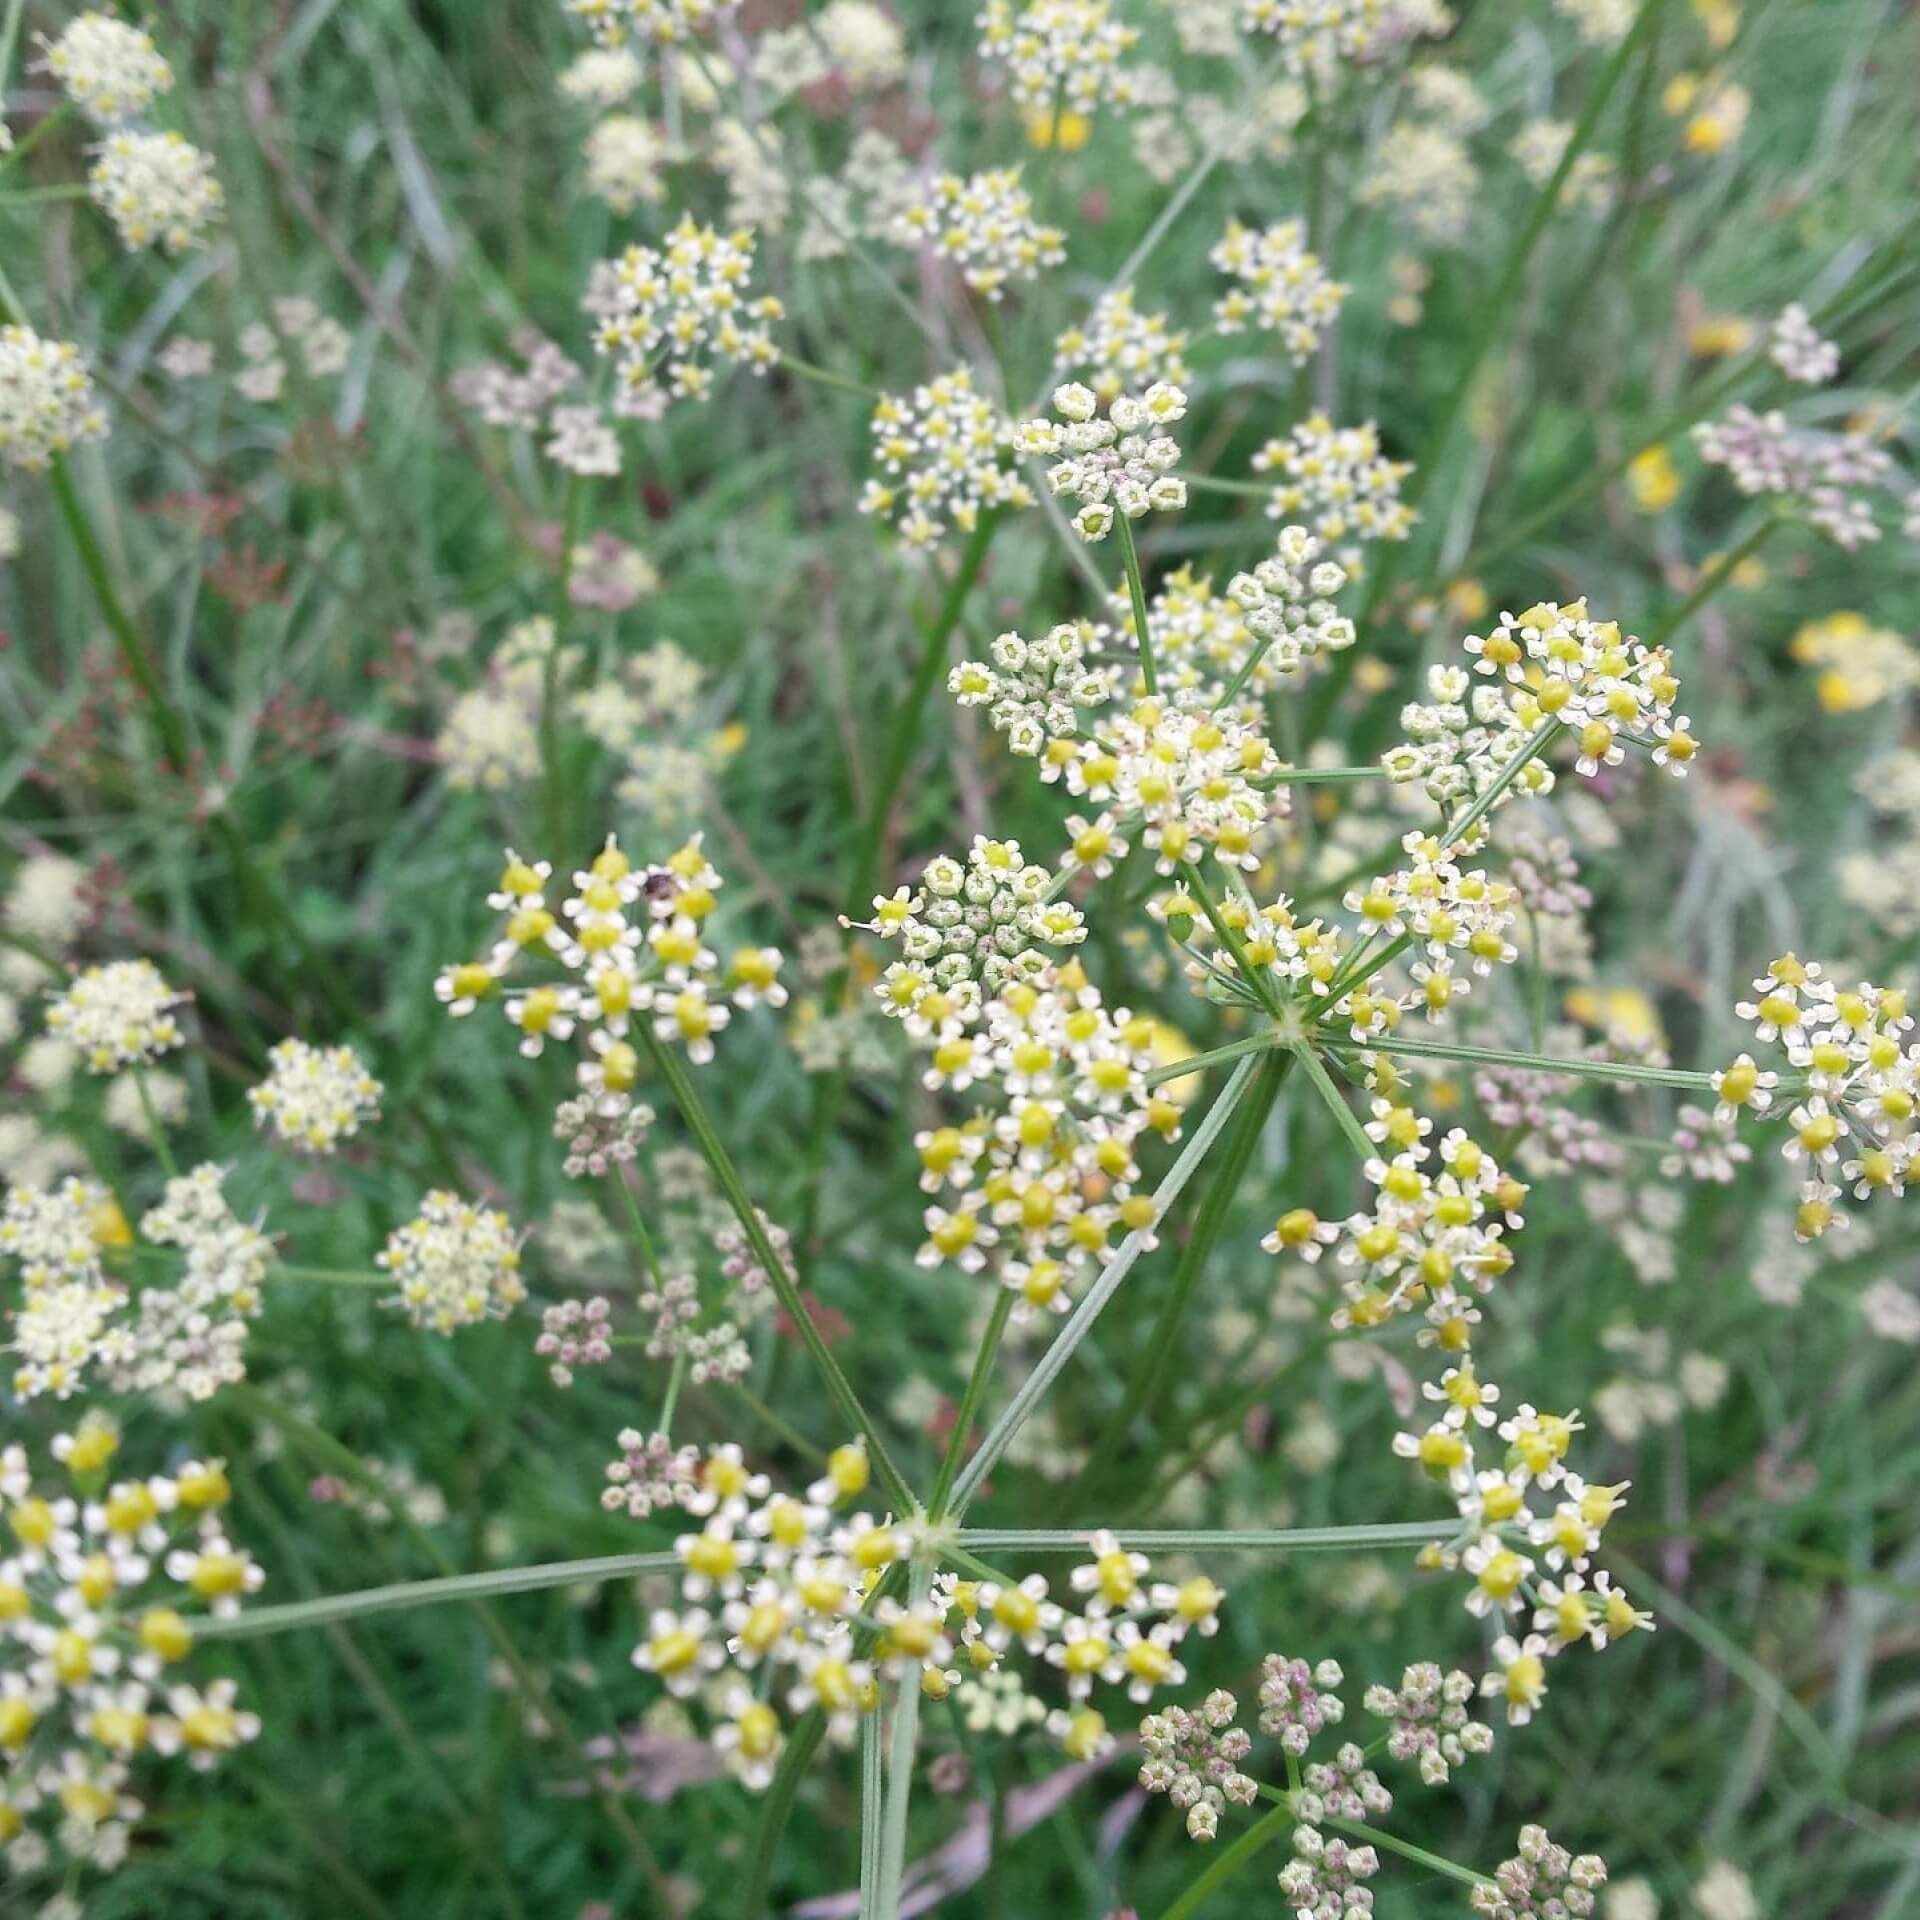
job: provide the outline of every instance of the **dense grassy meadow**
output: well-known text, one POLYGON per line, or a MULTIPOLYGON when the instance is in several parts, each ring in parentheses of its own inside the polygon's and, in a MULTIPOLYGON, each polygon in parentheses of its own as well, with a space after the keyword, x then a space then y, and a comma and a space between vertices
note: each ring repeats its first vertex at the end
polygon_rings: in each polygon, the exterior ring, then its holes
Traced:
POLYGON ((1905 991, 1920 981, 1919 15, 1903 0, 1125 0, 1061 5, 662 0, 0 0, 0 1297, 13 1386, 0 1429, 0 1912, 120 1920, 575 1916, 1553 1916, 1894 1920, 1920 1912, 1920 1208, 1905 1198, 1920 1067, 1905 991), (1420 1713, 1409 1667, 1465 1676, 1420 1713))

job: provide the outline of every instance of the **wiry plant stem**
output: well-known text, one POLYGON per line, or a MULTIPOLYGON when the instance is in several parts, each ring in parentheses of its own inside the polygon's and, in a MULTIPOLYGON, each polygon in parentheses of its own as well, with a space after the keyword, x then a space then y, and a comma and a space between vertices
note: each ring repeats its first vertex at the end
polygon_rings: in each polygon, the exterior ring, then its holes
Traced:
POLYGON ((1096 1460, 1113 1460, 1124 1448, 1135 1420, 1144 1414, 1155 1414, 1163 1394, 1181 1328, 1201 1275, 1222 1234, 1292 1062, 1289 1057, 1264 1059, 1256 1084, 1234 1118, 1186 1244, 1181 1249, 1168 1297, 1143 1346, 1121 1403, 1104 1426, 1092 1454, 1096 1460))
POLYGON ((1130 520, 1125 513, 1116 511, 1115 518, 1141 662, 1142 677, 1149 696, 1158 693, 1158 678, 1149 624, 1148 606, 1141 566, 1130 520))
POLYGON ((1702 1072, 1490 1048, 1445 1041, 1427 1041, 1389 1036, 1355 1044, 1368 1051, 1476 1065, 1571 1075, 1630 1084, 1646 1084, 1704 1093, 1712 1092, 1712 1075, 1702 1072))
POLYGON ((914 1506, 912 1494, 814 1322, 768 1234, 735 1163, 707 1113, 687 1066, 676 1052, 655 1037, 649 1024, 640 1029, 660 1074, 742 1228, 749 1245, 825 1383, 830 1397, 841 1415, 866 1444, 872 1468, 891 1499, 903 1513, 914 1506))

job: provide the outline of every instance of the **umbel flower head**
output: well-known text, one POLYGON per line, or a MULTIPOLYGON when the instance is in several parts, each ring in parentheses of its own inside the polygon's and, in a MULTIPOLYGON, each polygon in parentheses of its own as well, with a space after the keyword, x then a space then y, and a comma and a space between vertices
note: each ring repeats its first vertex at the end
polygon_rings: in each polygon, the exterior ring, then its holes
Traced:
POLYGON ((118 131, 107 137, 89 174, 90 196, 113 223, 124 246, 135 252, 157 244, 176 256, 197 244, 205 228, 218 217, 225 200, 210 157, 177 134, 118 131))
POLYGON ((6 1502, 10 1549, 0 1560, 0 1834, 11 1869, 24 1874, 58 1863, 112 1870, 125 1855, 130 1827, 145 1809, 126 1791, 131 1763, 147 1754, 184 1755, 198 1770, 256 1737, 259 1719, 239 1706, 232 1681, 196 1688, 177 1677, 193 1650, 195 1616, 232 1614, 263 1582, 262 1570, 226 1534, 222 1511, 232 1494, 219 1461, 189 1461, 171 1475, 113 1481, 109 1475, 120 1441, 114 1422, 91 1413, 51 1444, 56 1469, 34 1461, 20 1444, 0 1452, 0 1492, 6 1502))
POLYGON ((383 1089, 351 1047, 342 1045, 323 1049, 289 1036, 270 1049, 268 1077, 247 1094, 256 1121, 283 1144, 305 1152, 329 1154, 376 1116, 383 1089))
MULTIPOLYGON (((1212 1633, 1223 1594, 1207 1579, 1148 1584, 1146 1561, 1103 1533, 1088 1541, 1094 1558, 1071 1574, 1071 1590, 1091 1596, 1080 1615, 1053 1601, 1045 1576, 977 1581, 942 1572, 917 1604, 870 1596, 879 1578, 925 1550, 918 1528, 864 1511, 838 1512, 866 1490, 870 1463, 858 1442, 834 1451, 823 1477, 797 1496, 776 1490, 733 1443, 710 1447, 704 1457, 628 1429, 603 1504, 649 1514, 678 1509, 700 1524, 679 1536, 680 1605, 654 1608, 631 1658, 676 1697, 719 1707, 710 1736, 732 1771, 755 1791, 769 1785, 784 1738, 780 1714, 821 1710, 839 1740, 880 1707, 882 1681, 917 1687, 925 1699, 999 1709, 1023 1664, 1038 1678, 1051 1666, 1077 1710, 1060 1716, 1055 1728, 1069 1752, 1092 1758, 1107 1748, 1104 1717, 1088 1704, 1096 1689, 1124 1686, 1136 1702, 1185 1679, 1177 1653, 1190 1633, 1212 1633)), ((1045 1717, 1044 1706, 1028 1701, 1012 1717, 1014 1727, 1045 1717)))
POLYGON ((150 961, 137 958, 88 967, 50 1001, 46 1019, 48 1031, 74 1044, 90 1072, 105 1074, 149 1061, 183 1044, 183 1035, 173 1012, 188 996, 170 987, 150 961))
POLYGON ((99 11, 86 11, 74 17, 55 40, 45 44, 44 69, 54 75, 73 102, 97 126, 112 128, 141 117, 157 96, 172 89, 173 73, 148 33, 99 11))
POLYGON ((1103 100, 1130 106, 1138 97, 1134 75, 1126 68, 1125 57, 1139 41, 1139 31, 1118 18, 1108 0, 1030 0, 1016 11, 1013 0, 988 0, 979 18, 982 55, 1008 64, 1013 101, 1030 115, 1052 115, 1056 108, 1089 116, 1103 100))
POLYGON ((519 1241, 507 1216, 498 1210, 476 1207, 450 1191, 434 1190, 424 1197, 418 1217, 392 1233, 375 1263, 394 1276, 398 1289, 397 1302, 416 1327, 445 1334, 487 1318, 504 1317, 527 1298, 520 1272, 519 1241))
POLYGON ((587 304, 599 319, 595 348, 615 358, 619 411, 639 417, 658 417, 675 398, 704 399, 712 389, 714 359, 745 365, 763 374, 779 359, 768 326, 783 316, 782 304, 771 295, 749 300, 745 290, 753 272, 755 234, 745 226, 725 236, 686 215, 659 249, 636 245, 596 269, 587 304))
POLYGON ((714 1059, 716 1038, 738 1009, 784 1006, 783 957, 775 948, 740 945, 724 963, 706 939, 723 882, 695 836, 660 864, 637 870, 611 834, 588 868, 573 873, 574 892, 556 913, 547 905, 551 863, 526 861, 509 849, 499 883, 487 902, 504 916, 499 937, 484 958, 445 966, 435 981, 435 994, 456 1018, 472 1013, 482 1000, 503 998, 505 1018, 521 1033, 521 1054, 537 1058, 549 1043, 575 1043, 579 1096, 560 1105, 555 1129, 572 1143, 568 1171, 597 1173, 628 1157, 653 1113, 633 1098, 642 1071, 632 1023, 642 1019, 654 1045, 682 1048, 696 1066, 714 1059), (501 986, 525 966, 544 974, 502 995, 501 986))
POLYGON ((1233 334, 1255 327, 1275 333, 1296 365, 1302 365, 1317 347, 1322 331, 1337 315, 1349 289, 1328 277, 1318 256, 1309 250, 1303 222, 1291 219, 1262 230, 1250 229, 1234 220, 1210 255, 1215 268, 1241 283, 1215 304, 1215 322, 1221 334, 1233 334))
POLYGON ((1285 440, 1270 440, 1252 459, 1255 472, 1279 474, 1266 508, 1269 519, 1306 523, 1318 540, 1335 549, 1348 542, 1353 553, 1361 541, 1406 539, 1417 517, 1400 499, 1401 484, 1412 470, 1411 463, 1389 460, 1381 452, 1377 430, 1372 423, 1339 430, 1325 414, 1314 414, 1298 424, 1285 440))
POLYGON ((91 379, 79 350, 70 344, 45 339, 23 325, 0 325, 0 461, 33 473, 44 469, 49 460, 86 441, 104 438, 108 430, 106 415, 96 404, 91 379))
POLYGON ((971 534, 985 508, 1021 508, 1031 505, 1034 496, 1013 462, 1014 429, 975 385, 970 370, 962 366, 916 389, 909 400, 882 394, 871 421, 875 456, 885 478, 869 478, 857 503, 860 513, 896 519, 903 544, 920 549, 935 546, 949 529, 971 534))
POLYGON ((937 175, 897 217, 890 237, 908 247, 930 242, 941 256, 959 265, 967 285, 990 301, 998 304, 1010 282, 1035 279, 1044 270, 1065 260, 1064 232, 1034 221, 1032 197, 1023 186, 1018 167, 981 172, 965 178, 951 174, 937 175))
POLYGON ((96 1368, 115 1391, 140 1394, 171 1390, 201 1400, 243 1377, 247 1322, 261 1310, 263 1283, 272 1260, 272 1246, 258 1227, 239 1221, 223 1197, 221 1168, 207 1164, 167 1183, 162 1202, 140 1220, 149 1249, 178 1248, 185 1259, 178 1283, 169 1287, 154 1277, 134 1296, 108 1277, 104 1260, 134 1245, 132 1230, 105 1189, 73 1177, 56 1187, 17 1186, 9 1190, 0 1223, 0 1256, 19 1261, 23 1297, 12 1316, 13 1390, 23 1399, 45 1394, 64 1399, 81 1389, 96 1368))
POLYGON ((1055 460, 1046 475, 1053 495, 1083 502, 1072 524, 1088 543, 1102 541, 1112 529, 1116 512, 1133 521, 1153 511, 1177 511, 1187 503, 1186 483, 1171 471, 1180 458, 1177 444, 1165 430, 1186 416, 1186 396, 1181 388, 1159 381, 1137 397, 1122 393, 1111 400, 1102 417, 1100 397, 1082 383, 1063 384, 1052 395, 1057 420, 1035 419, 1021 423, 1016 441, 1022 454, 1055 460))
POLYGON ((1054 365, 1058 371, 1083 370, 1102 404, 1109 405, 1125 392, 1139 391, 1160 382, 1183 387, 1191 377, 1184 355, 1189 342, 1187 333, 1170 331, 1165 313, 1144 314, 1137 308, 1132 288, 1122 286, 1103 295, 1084 324, 1064 331, 1056 341, 1054 365))

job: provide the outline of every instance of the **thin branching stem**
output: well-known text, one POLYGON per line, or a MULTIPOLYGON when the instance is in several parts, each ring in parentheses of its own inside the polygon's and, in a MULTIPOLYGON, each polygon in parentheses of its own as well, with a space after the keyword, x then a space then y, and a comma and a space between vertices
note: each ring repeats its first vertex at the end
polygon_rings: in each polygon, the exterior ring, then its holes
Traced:
POLYGON ((1279 1839, 1295 1822, 1290 1803, 1277 1806, 1213 1856, 1183 1894, 1161 1912, 1160 1920, 1191 1920, 1212 1896, 1266 1847, 1279 1839))
POLYGON ((1447 1041, 1433 1041, 1374 1036, 1357 1045, 1368 1051, 1471 1065, 1570 1075, 1628 1084, 1663 1086, 1698 1093, 1713 1092, 1713 1075, 1703 1072, 1485 1047, 1447 1041))
POLYGON ((998 1288, 941 1463, 928 1507, 929 1519, 936 1523, 945 1518, 949 1497, 965 1456, 967 1440, 993 1370, 1015 1297, 1010 1287, 998 1288))
POLYGON ((1749 534, 1706 569, 1690 594, 1650 628, 1645 642, 1649 648, 1664 647, 1684 625, 1711 600, 1745 561, 1757 552, 1788 522, 1779 514, 1762 519, 1749 534))
POLYGON ((1149 696, 1158 693, 1158 677, 1150 629, 1148 607, 1143 575, 1130 520, 1124 512, 1116 511, 1115 521, 1130 600, 1141 665, 1142 678, 1149 696))
POLYGON ((1178 1259, 1168 1296, 1142 1348, 1121 1402, 1105 1424, 1092 1452, 1095 1460, 1113 1460, 1124 1448, 1136 1419, 1155 1419, 1166 1389, 1183 1324, 1208 1261, 1221 1238, 1291 1064, 1291 1058, 1268 1056, 1262 1063, 1251 1094, 1243 1103, 1223 1141, 1206 1193, 1178 1259))
POLYGON ((641 1030, 656 1067, 736 1217, 751 1248, 821 1376, 840 1415, 865 1442, 874 1472, 889 1496, 903 1513, 915 1505, 911 1492, 821 1334, 777 1250, 733 1160, 707 1112, 684 1060, 643 1025, 641 1030))
POLYGON ((1311 1045, 1300 1042, 1293 1050, 1315 1091, 1336 1121, 1342 1133, 1363 1163, 1378 1157, 1378 1151, 1311 1045))
POLYGON ((253 1608, 228 1616, 195 1622, 196 1639, 252 1639, 354 1619, 410 1611, 438 1605, 569 1586, 586 1586, 674 1570, 680 1563, 671 1551, 605 1556, 401 1582, 308 1600, 253 1608))
MULTIPOLYGON (((1350 1552, 1421 1546, 1450 1538, 1460 1530, 1457 1519, 1282 1529, 1123 1529, 1124 1545, 1151 1553, 1244 1553, 1350 1552)), ((961 1528, 956 1538, 966 1549, 995 1554, 1049 1554, 1083 1552, 1099 1529, 1017 1529, 961 1528)))

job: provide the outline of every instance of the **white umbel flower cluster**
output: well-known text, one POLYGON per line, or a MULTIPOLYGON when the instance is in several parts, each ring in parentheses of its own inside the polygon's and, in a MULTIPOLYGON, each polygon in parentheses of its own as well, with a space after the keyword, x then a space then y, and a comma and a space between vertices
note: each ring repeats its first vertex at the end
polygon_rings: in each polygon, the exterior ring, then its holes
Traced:
POLYGON ((1305 226, 1295 219, 1263 229, 1251 229, 1233 220, 1209 256, 1214 267, 1241 283, 1215 304, 1216 327, 1223 334, 1235 334, 1254 327, 1277 334, 1295 365, 1303 364, 1317 346, 1323 329, 1335 319, 1349 289, 1327 275, 1318 256, 1307 248, 1305 226))
POLYGON ((1406 539, 1417 515, 1399 499, 1402 482, 1413 471, 1410 463, 1394 461, 1383 456, 1374 423, 1337 429, 1326 415, 1317 413, 1297 424, 1287 438, 1270 440, 1251 461, 1255 471, 1280 474, 1266 509, 1270 518, 1289 522, 1308 520, 1316 537, 1327 542, 1406 539))
POLYGON ((601 317, 595 347, 615 357, 620 391, 619 410, 640 417, 656 417, 675 398, 705 399, 714 384, 713 359, 724 359, 764 374, 779 358, 767 327, 784 315, 780 301, 770 295, 749 301, 745 290, 754 268, 755 235, 746 227, 724 235, 687 217, 674 228, 662 250, 636 245, 600 268, 590 298, 601 317))
POLYGON ((27 326, 0 325, 0 462, 29 471, 37 471, 81 442, 104 438, 108 430, 105 412, 95 404, 92 382, 79 350, 70 344, 44 339, 27 326))
POLYGON ((266 1079, 247 1094, 258 1125, 267 1128, 281 1143, 306 1153, 329 1154, 376 1115, 383 1088, 350 1046, 320 1048, 292 1036, 279 1042, 269 1051, 270 1070, 266 1079))
POLYGON ((919 550, 937 545, 948 528, 970 535, 983 508, 1031 506, 1033 494, 1011 462, 1013 428, 976 386, 969 369, 961 367, 915 389, 910 400, 883 393, 871 419, 877 459, 887 479, 869 478, 857 503, 861 513, 896 519, 902 543, 919 550))
POLYGON ((149 960, 122 960, 87 968, 48 1004, 47 1030, 77 1047, 90 1071, 101 1075, 148 1061, 182 1044, 183 1036, 173 1011, 187 997, 168 984, 149 960))
MULTIPOLYGON (((166 1680, 193 1652, 197 1617, 232 1615, 265 1578, 249 1554, 228 1540, 221 1511, 232 1493, 219 1461, 188 1461, 172 1476, 104 1482, 120 1440, 113 1421, 90 1414, 51 1444, 62 1474, 13 1444, 0 1451, 0 1483, 9 1504, 10 1535, 0 1565, 0 1828, 11 1883, 46 1870, 75 1874, 82 1865, 110 1871, 124 1858, 143 1804, 128 1791, 134 1761, 181 1754, 199 1771, 258 1736, 259 1717, 238 1707, 236 1683, 220 1678, 203 1688, 166 1680)), ((43 1916, 80 1908, 57 1896, 36 1908, 43 1916)))
POLYGON ((1335 610, 1330 599, 1346 584, 1347 572, 1336 562, 1321 557, 1321 545, 1305 527, 1291 524, 1280 531, 1275 551, 1250 572, 1237 575, 1228 584, 1227 598, 1238 608, 1247 631, 1261 644, 1255 662, 1270 675, 1289 675, 1313 658, 1353 646, 1356 636, 1353 621, 1335 610))
POLYGON ((390 1235, 384 1250, 375 1256, 376 1264, 393 1276, 399 1289, 397 1302, 417 1328, 447 1334, 485 1319, 504 1317, 527 1297, 520 1271, 520 1248, 508 1216, 501 1211, 476 1207, 449 1190, 433 1190, 423 1198, 420 1215, 390 1235))
POLYGON ((1008 65, 1013 101, 1029 114, 1050 115, 1057 109, 1089 115, 1104 101, 1131 106, 1137 97, 1135 79, 1123 62, 1140 38, 1138 30, 1117 19, 1107 0, 1034 0, 1017 11, 1011 0, 989 0, 979 18, 982 55, 1008 65))
POLYGON ((173 72, 149 35, 102 12, 89 11, 75 17, 55 40, 45 45, 44 69, 54 75, 75 105, 98 127, 115 127, 141 116, 157 96, 173 88, 173 72))
POLYGON ((1060 229, 1035 222, 1032 197, 1022 185, 1020 168, 984 171, 965 178, 947 173, 933 178, 895 220, 891 237, 899 244, 913 246, 929 243, 960 267, 967 285, 993 303, 1001 301, 1009 282, 1035 280, 1043 269, 1061 264, 1065 258, 1065 235, 1060 229))
POLYGON ((1778 315, 1771 330, 1769 358, 1793 382, 1819 387, 1832 381, 1838 374, 1840 361, 1838 346, 1818 333, 1803 305, 1792 303, 1778 315))
POLYGON ((1367 50, 1387 11, 1383 0, 1242 0, 1241 21, 1244 32, 1269 35, 1278 41, 1287 70, 1296 74, 1309 71, 1328 76, 1339 59, 1352 59, 1367 50))
POLYGON ((1109 404, 1123 393, 1160 382, 1181 386, 1191 377, 1184 356, 1189 337, 1186 333, 1169 331, 1166 315, 1139 312, 1131 287, 1122 287, 1103 295, 1084 325, 1069 329, 1056 340, 1055 369, 1090 371, 1090 383, 1104 404, 1109 404))
POLYGON ((209 156, 176 133, 121 131, 111 134, 101 148, 88 176, 90 197, 114 225, 125 248, 136 252, 158 244, 173 256, 193 248, 224 206, 224 195, 209 156))
POLYGON ((999 635, 990 645, 988 661, 967 661, 951 670, 947 687, 959 706, 989 706, 992 726, 1006 737, 1009 750, 1024 757, 1038 757, 1052 738, 1070 738, 1079 727, 1078 708, 1100 706, 1110 697, 1111 676, 1085 660, 1089 629, 1064 622, 1033 642, 1012 631, 999 635))
POLYGON ((1099 542, 1112 530, 1116 512, 1133 521, 1153 511, 1178 511, 1187 501, 1186 483, 1170 471, 1180 458, 1177 443, 1163 431, 1186 416, 1186 395, 1179 387, 1160 381, 1138 396, 1115 396, 1102 418, 1099 396, 1079 382, 1059 386, 1052 399, 1059 420, 1037 419, 1021 423, 1017 443, 1024 454, 1055 459, 1046 476, 1053 495, 1083 502, 1072 523, 1084 541, 1099 542))
POLYGON ((584 148, 586 188, 592 194, 606 201, 616 214, 625 216, 640 202, 658 203, 665 195, 663 169, 673 156, 672 147, 659 130, 642 115, 614 112, 598 122, 587 137, 584 148))

